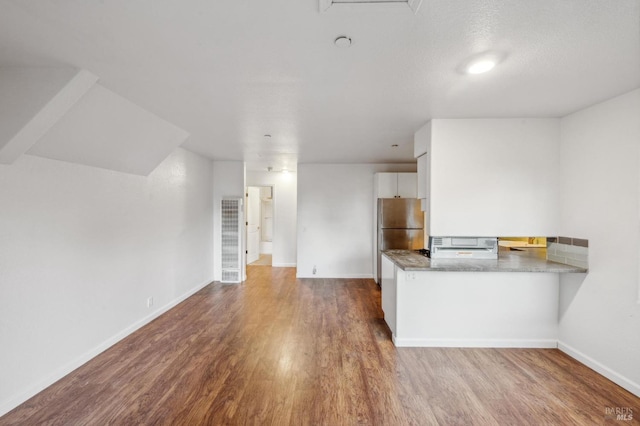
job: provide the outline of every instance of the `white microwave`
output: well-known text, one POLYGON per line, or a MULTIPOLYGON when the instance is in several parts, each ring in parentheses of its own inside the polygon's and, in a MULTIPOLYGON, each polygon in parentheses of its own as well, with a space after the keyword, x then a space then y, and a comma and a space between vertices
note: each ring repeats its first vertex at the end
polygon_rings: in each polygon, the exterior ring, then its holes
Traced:
POLYGON ((498 237, 454 237, 450 236, 448 237, 429 237, 430 254, 432 259, 453 259, 465 258, 480 259, 498 259, 498 237))

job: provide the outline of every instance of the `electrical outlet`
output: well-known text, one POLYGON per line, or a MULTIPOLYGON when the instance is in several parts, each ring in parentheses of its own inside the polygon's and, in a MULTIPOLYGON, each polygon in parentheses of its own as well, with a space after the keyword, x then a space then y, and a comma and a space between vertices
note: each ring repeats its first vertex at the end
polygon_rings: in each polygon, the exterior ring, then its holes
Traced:
POLYGON ((317 271, 316 265, 313 266, 312 274, 315 275, 316 275, 317 271))
POLYGON ((147 300, 147 307, 150 308, 153 306, 153 297, 149 297, 147 300))

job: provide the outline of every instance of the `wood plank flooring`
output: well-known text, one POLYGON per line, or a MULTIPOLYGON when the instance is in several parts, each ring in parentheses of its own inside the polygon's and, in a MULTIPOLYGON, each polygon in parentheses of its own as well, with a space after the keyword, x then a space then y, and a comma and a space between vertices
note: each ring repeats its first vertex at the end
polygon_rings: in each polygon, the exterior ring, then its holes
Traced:
POLYGON ((557 350, 499 349, 394 348, 382 317, 379 288, 372 280, 296 279, 294 268, 249 267, 247 281, 240 285, 212 284, 3 417, 0 425, 201 425, 247 424, 252 425, 542 425, 640 424, 640 399, 557 350), (606 408, 632 408, 634 421, 622 422, 607 418, 606 408))
POLYGON ((250 266, 271 266, 272 264, 272 255, 270 254, 260 254, 258 260, 255 261, 250 264, 250 266))

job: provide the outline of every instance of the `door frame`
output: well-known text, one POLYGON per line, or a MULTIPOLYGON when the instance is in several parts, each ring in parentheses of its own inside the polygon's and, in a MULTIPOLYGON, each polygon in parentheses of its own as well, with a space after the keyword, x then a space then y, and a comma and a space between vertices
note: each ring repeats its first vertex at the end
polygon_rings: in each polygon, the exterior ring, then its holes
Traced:
MULTIPOLYGON (((263 187, 271 189, 272 209, 272 254, 273 257, 273 241, 275 237, 276 223, 275 219, 276 215, 276 191, 275 184, 253 184, 247 183, 245 187, 245 201, 247 201, 248 195, 248 188, 251 187, 263 188, 263 187)), ((247 247, 245 250, 245 265, 249 265, 246 251, 248 251, 248 224, 245 220, 245 247, 247 247)), ((245 202, 245 217, 247 217, 248 202, 245 202)), ((261 233, 262 229, 260 229, 260 240, 258 250, 260 255, 261 233)), ((262 226, 262 223, 259 225, 262 226)), ((260 205, 261 210, 261 202, 260 205)))

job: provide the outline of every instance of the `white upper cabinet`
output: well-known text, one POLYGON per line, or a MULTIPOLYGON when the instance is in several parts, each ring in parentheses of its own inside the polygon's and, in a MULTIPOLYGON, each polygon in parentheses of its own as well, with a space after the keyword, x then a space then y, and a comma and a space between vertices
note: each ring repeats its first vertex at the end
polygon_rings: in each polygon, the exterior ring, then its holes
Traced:
POLYGON ((418 157, 417 162, 417 198, 422 199, 428 198, 428 155, 429 154, 425 153, 418 157))
POLYGON ((397 173, 376 173, 377 191, 377 198, 395 198, 397 195, 397 173))
POLYGON ((397 173, 397 193, 399 198, 417 198, 417 173, 397 173))
POLYGON ((417 198, 417 173, 375 173, 377 198, 417 198))
POLYGON ((414 134, 414 155, 417 159, 417 198, 422 199, 423 211, 427 208, 427 200, 430 196, 429 186, 430 176, 430 162, 432 134, 432 122, 429 121, 414 134))

